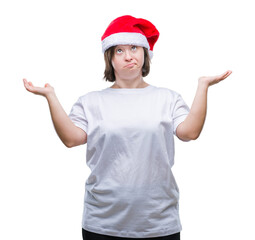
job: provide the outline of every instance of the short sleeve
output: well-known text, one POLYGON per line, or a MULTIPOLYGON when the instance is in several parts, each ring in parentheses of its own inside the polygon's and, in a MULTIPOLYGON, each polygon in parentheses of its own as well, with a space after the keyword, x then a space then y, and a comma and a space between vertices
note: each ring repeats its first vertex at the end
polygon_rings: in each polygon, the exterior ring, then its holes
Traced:
POLYGON ((73 105, 71 110, 69 114, 69 117, 74 124, 78 127, 82 129, 87 133, 88 127, 88 123, 87 118, 85 114, 84 107, 80 97, 74 105, 73 105))
POLYGON ((177 96, 173 110, 172 117, 173 115, 173 128, 175 136, 176 134, 176 130, 179 124, 184 121, 187 116, 188 115, 190 110, 189 108, 182 98, 181 95, 177 94, 179 95, 177 96))

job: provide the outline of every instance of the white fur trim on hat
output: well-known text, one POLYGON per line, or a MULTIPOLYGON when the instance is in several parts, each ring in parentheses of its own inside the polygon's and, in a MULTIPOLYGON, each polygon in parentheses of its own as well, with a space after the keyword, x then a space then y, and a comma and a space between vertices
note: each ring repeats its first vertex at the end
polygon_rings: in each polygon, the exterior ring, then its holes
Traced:
POLYGON ((112 34, 104 39, 102 42, 102 51, 104 52, 109 48, 113 46, 120 45, 133 45, 145 47, 149 50, 150 50, 150 47, 146 37, 142 34, 141 33, 125 32, 120 32, 122 33, 118 33, 112 34))
POLYGON ((151 60, 153 56, 153 51, 149 50, 149 56, 151 60))

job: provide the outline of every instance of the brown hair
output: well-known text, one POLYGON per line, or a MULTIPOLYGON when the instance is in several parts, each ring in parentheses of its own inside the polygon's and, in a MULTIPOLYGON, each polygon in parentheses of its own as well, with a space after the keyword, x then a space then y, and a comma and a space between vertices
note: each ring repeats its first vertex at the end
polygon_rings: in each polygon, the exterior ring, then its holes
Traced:
MULTIPOLYGON (((113 82, 116 80, 114 72, 114 69, 112 65, 112 59, 114 55, 114 51, 116 47, 117 46, 113 46, 105 51, 104 54, 105 66, 104 77, 105 81, 108 81, 113 82)), ((142 69, 142 76, 144 77, 148 75, 150 71, 150 58, 149 53, 147 48, 143 47, 144 51, 144 63, 142 69)))

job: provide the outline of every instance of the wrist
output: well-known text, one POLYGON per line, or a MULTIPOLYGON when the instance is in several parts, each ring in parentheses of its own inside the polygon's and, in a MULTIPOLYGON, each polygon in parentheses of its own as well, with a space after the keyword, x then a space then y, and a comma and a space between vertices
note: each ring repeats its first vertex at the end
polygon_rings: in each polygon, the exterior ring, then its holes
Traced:
POLYGON ((56 95, 54 91, 52 92, 48 92, 50 93, 45 94, 45 99, 46 97, 47 101, 50 101, 56 98, 56 95))
POLYGON ((203 90, 208 90, 209 86, 209 83, 200 79, 199 78, 198 84, 198 88, 205 89, 203 90))

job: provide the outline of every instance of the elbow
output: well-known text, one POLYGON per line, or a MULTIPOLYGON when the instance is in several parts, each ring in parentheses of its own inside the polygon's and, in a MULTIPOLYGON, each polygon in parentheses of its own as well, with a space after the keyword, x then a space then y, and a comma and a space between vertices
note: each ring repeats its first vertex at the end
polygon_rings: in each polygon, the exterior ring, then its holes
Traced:
POLYGON ((65 143, 63 140, 63 144, 68 148, 71 148, 75 146, 73 143, 69 142, 66 141, 65 143))
POLYGON ((192 132, 187 132, 184 134, 185 133, 179 134, 178 138, 184 141, 189 141, 198 139, 199 135, 200 137, 200 132, 190 131, 192 132))
POLYGON ((63 142, 66 147, 68 148, 72 148, 83 144, 87 143, 87 141, 83 142, 79 142, 73 141, 69 142, 71 141, 65 141, 67 142, 63 142))
POLYGON ((189 130, 183 131, 183 129, 179 128, 178 127, 176 134, 178 138, 184 141, 196 140, 200 136, 200 132, 202 131, 193 131, 189 130))
POLYGON ((72 148, 74 146, 72 145, 68 145, 66 144, 64 145, 68 148, 72 148))
POLYGON ((200 134, 200 132, 194 132, 190 134, 189 137, 190 140, 195 140, 199 138, 200 134))
POLYGON ((201 130, 189 124, 187 125, 188 124, 184 125, 185 121, 179 125, 176 130, 176 134, 178 138, 184 141, 196 140, 200 136, 201 130))
POLYGON ((189 139, 191 140, 195 140, 198 139, 199 136, 193 136, 189 139))

